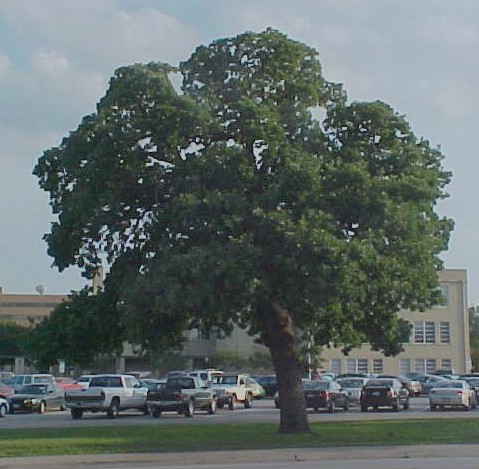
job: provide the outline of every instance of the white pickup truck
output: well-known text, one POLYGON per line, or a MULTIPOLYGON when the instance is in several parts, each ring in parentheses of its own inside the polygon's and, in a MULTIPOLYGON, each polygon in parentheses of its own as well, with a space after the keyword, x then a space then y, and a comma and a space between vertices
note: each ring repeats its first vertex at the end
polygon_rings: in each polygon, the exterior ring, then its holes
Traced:
POLYGON ((142 386, 139 380, 135 377, 131 375, 119 374, 103 374, 92 377, 89 387, 84 389, 66 389, 65 398, 66 405, 71 411, 72 418, 76 420, 81 418, 84 412, 106 412, 109 418, 115 418, 121 410, 130 409, 138 409, 147 415, 148 411, 146 400, 148 389, 142 386))

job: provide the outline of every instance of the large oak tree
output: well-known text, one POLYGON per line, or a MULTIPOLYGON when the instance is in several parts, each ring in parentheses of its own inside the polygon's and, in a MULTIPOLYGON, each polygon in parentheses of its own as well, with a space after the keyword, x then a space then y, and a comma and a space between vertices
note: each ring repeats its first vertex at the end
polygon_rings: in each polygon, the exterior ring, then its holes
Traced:
POLYGON ((192 327, 229 331, 234 326, 245 328, 270 348, 281 395, 280 432, 309 431, 301 389, 300 352, 307 335, 319 346, 338 345, 347 350, 366 342, 388 354, 398 353, 409 334, 409 326, 396 315, 401 308, 424 309, 439 301, 436 271, 442 267, 438 254, 446 249, 452 222, 439 217, 434 208, 451 176, 442 168, 443 155, 426 141, 416 138, 405 119, 384 102, 348 103, 341 87, 323 79, 317 51, 272 29, 260 33, 247 33, 200 47, 177 69, 161 63, 137 64, 117 70, 97 108, 57 147, 45 151, 34 170, 42 189, 50 193, 52 212, 58 216, 45 240, 55 265, 61 270, 76 264, 90 277, 102 262, 109 264, 104 294, 115 300, 116 319, 131 341, 153 351, 179 344, 184 330, 192 327), (179 71, 183 78, 180 92, 172 85, 171 74, 179 71))

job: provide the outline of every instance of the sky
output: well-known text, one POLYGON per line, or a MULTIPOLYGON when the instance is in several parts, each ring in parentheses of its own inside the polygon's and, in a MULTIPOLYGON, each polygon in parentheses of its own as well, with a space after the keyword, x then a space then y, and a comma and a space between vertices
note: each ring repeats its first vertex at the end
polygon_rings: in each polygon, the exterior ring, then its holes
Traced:
POLYGON ((0 0, 0 285, 5 293, 34 293, 37 285, 44 285, 46 293, 63 294, 79 289, 87 282, 74 267, 60 273, 53 267, 43 238, 53 220, 47 194, 40 189, 32 171, 38 159, 45 150, 59 145, 62 139, 78 126, 83 116, 94 112, 96 104, 105 93, 110 78, 119 66, 156 61, 176 64, 189 58, 197 47, 225 37, 233 37, 246 31, 260 32, 272 27, 317 49, 326 80, 342 83, 350 101, 384 101, 407 119, 416 135, 427 139, 445 155, 444 167, 452 173, 452 183, 447 187, 450 197, 438 204, 438 212, 453 219, 455 223, 448 250, 441 256, 447 268, 467 269, 468 278, 468 305, 478 305, 479 298, 479 218, 476 214, 475 186, 479 186, 478 130, 479 100, 476 88, 479 81, 479 1, 472 0, 254 0, 0 0))

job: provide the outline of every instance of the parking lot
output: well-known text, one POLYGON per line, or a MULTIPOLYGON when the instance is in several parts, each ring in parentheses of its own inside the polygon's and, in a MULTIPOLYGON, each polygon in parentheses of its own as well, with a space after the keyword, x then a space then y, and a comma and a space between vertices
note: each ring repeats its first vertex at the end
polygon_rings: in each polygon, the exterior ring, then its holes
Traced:
MULTIPOLYGON (((53 411, 42 414, 14 414, 0 420, 0 428, 6 429, 21 428, 54 428, 77 427, 123 425, 165 425, 186 424, 190 425, 207 423, 214 424, 250 422, 279 422, 279 412, 271 399, 255 400, 251 409, 239 408, 233 411, 225 409, 218 409, 215 415, 209 415, 205 412, 198 412, 190 419, 172 412, 165 412, 161 418, 154 418, 130 411, 123 412, 115 419, 108 419, 104 413, 86 413, 81 420, 73 420, 69 411, 53 411)), ((392 412, 388 410, 372 411, 362 413, 358 405, 352 405, 349 411, 345 412, 340 410, 332 414, 325 411, 316 412, 308 411, 308 415, 311 422, 330 421, 346 421, 390 419, 457 418, 479 418, 479 409, 467 411, 459 410, 449 410, 438 412, 430 412, 428 404, 428 398, 422 397, 411 398, 411 405, 409 410, 397 412, 392 412)))

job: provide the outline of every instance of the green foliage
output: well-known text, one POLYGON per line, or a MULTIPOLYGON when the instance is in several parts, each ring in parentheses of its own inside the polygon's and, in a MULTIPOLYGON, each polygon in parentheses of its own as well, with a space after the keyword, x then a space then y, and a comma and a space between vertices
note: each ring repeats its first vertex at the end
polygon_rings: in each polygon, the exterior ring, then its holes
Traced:
POLYGON ((474 306, 469 308, 469 327, 470 345, 470 349, 472 364, 472 370, 476 371, 479 370, 479 314, 478 307, 474 306))
POLYGON ((442 153, 414 135, 404 117, 382 102, 348 104, 342 87, 323 79, 317 51, 270 28, 262 33, 247 33, 199 47, 178 69, 183 76, 182 93, 177 93, 168 78, 174 68, 157 63, 119 68, 95 113, 84 118, 79 127, 56 148, 45 151, 34 170, 42 189, 50 193, 52 211, 59 217, 45 237, 50 255, 60 270, 77 263, 89 278, 105 258, 108 264, 108 282, 98 301, 108 301, 119 328, 112 331, 153 353, 182 345, 182 330, 194 328, 229 332, 235 324, 246 329, 274 351, 275 369, 295 374, 298 379, 281 378, 284 383, 299 381, 301 331, 310 331, 317 346, 333 344, 348 350, 365 342, 389 355, 399 353, 410 326, 396 315, 401 308, 424 310, 439 302, 437 270, 443 267, 438 255, 447 247, 452 221, 436 214, 435 207, 451 177, 442 167, 442 153), (293 358, 288 367, 279 362, 293 358), (321 122, 312 116, 325 115, 321 122))
MULTIPOLYGON (((376 445, 383 453, 383 447, 403 446, 432 445, 431 454, 436 454, 442 448, 444 452, 452 450, 446 446, 454 444, 462 445, 477 444, 479 433, 476 418, 403 419, 354 421, 320 421, 312 423, 312 433, 291 435, 278 434, 275 423, 254 422, 250 423, 219 424, 205 423, 165 425, 145 425, 77 426, 62 428, 21 429, 11 428, 0 430, 1 445, 0 458, 14 457, 83 454, 117 454, 118 466, 125 464, 120 454, 131 453, 152 453, 158 455, 159 460, 164 453, 178 453, 178 464, 184 464, 185 452, 197 452, 208 451, 222 451, 284 449, 293 462, 292 448, 347 448, 365 447, 368 452, 376 445)), ((401 452, 403 459, 413 452, 403 448, 401 452)), ((421 447, 421 458, 425 451, 421 447)), ((206 460, 206 454, 200 458, 206 460)))
POLYGON ((5 357, 9 358, 16 357, 21 357, 26 355, 25 351, 28 343, 31 327, 18 324, 11 321, 0 321, 0 357, 5 357))
POLYGON ((222 350, 220 351, 216 351, 210 359, 208 364, 213 367, 227 371, 241 371, 246 369, 248 364, 248 360, 246 356, 239 352, 231 350, 222 350))
POLYGON ((122 350, 125 333, 118 316, 114 302, 106 295, 94 296, 86 289, 76 293, 72 293, 69 297, 69 301, 58 304, 49 317, 43 319, 32 332, 28 346, 28 355, 37 362, 40 367, 46 369, 51 365, 57 363, 59 359, 64 359, 69 366, 77 365, 81 367, 88 367, 97 356, 104 354, 114 355, 119 354, 122 350))

